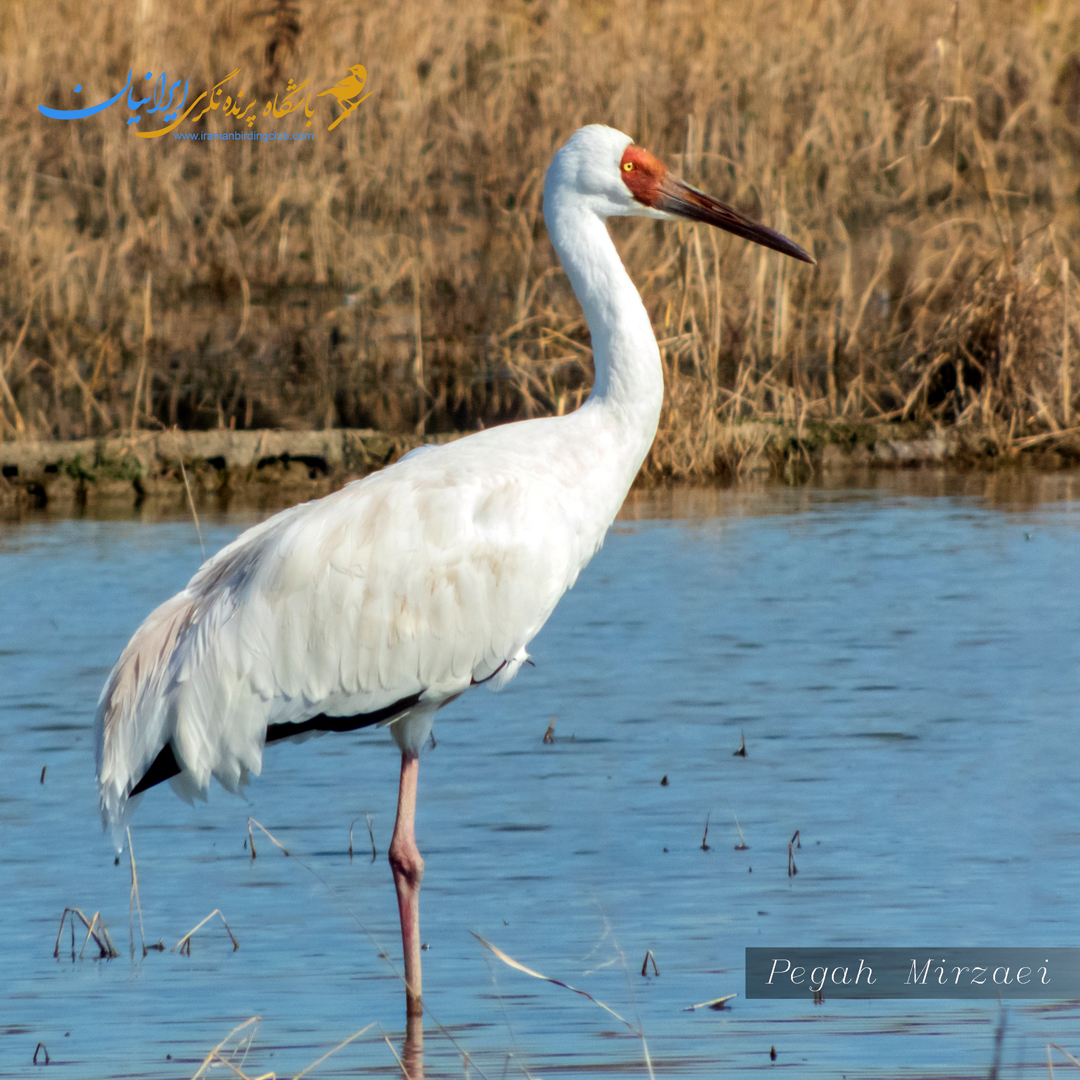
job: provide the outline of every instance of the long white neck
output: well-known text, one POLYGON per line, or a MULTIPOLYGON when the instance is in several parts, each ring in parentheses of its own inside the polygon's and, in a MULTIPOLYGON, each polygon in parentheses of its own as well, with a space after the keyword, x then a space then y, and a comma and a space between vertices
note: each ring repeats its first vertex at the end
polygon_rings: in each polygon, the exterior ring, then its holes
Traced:
POLYGON ((663 400, 663 377, 658 347, 645 307, 616 250, 604 221, 591 207, 572 197, 556 197, 545 209, 549 235, 584 312, 591 335, 596 378, 592 392, 582 411, 601 411, 605 425, 617 431, 622 467, 629 472, 628 487, 654 440, 663 400))

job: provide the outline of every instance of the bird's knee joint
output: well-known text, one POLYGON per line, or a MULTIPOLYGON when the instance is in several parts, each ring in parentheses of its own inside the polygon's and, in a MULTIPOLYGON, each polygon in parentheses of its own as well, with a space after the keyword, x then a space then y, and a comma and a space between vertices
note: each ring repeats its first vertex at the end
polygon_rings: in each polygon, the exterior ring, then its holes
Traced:
POLYGON ((424 871, 424 862, 418 851, 405 848, 398 848, 392 845, 389 852, 389 859, 395 878, 402 877, 411 888, 417 888, 422 880, 424 871))

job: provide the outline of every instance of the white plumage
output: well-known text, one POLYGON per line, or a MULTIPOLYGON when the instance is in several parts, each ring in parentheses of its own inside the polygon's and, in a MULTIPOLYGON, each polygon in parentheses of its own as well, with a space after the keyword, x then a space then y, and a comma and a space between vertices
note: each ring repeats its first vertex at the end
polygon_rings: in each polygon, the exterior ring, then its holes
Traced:
MULTIPOLYGON (((286 511, 249 530, 205 563, 183 592, 151 613, 123 653, 102 694, 97 715, 98 774, 105 812, 113 823, 123 821, 127 795, 169 739, 182 772, 172 782, 188 797, 205 791, 211 774, 232 791, 261 770, 263 742, 268 724, 302 721, 321 713, 343 716, 373 712, 418 692, 423 700, 410 711, 424 716, 477 681, 504 685, 526 658, 526 647, 596 549, 626 490, 581 500, 588 486, 589 464, 571 453, 563 424, 545 419, 488 431, 403 460, 328 497, 286 511)), ((417 750, 428 735, 422 724, 410 741, 417 750)), ((571 427, 586 427, 584 409, 571 427)))
POLYGON ((808 261, 809 257, 789 241, 669 177, 663 166, 619 131, 595 125, 578 131, 557 154, 546 177, 544 211, 548 231, 589 323, 596 372, 593 392, 572 415, 519 422, 407 455, 397 463, 320 500, 287 510, 246 532, 202 565, 185 590, 153 611, 127 645, 102 692, 95 721, 97 766, 103 813, 118 835, 129 811, 131 795, 159 755, 169 749, 175 761, 174 786, 188 798, 205 793, 211 775, 232 791, 260 770, 268 726, 391 711, 387 719, 402 750, 402 792, 391 855, 401 908, 411 1012, 419 1009, 418 922, 410 929, 422 865, 411 836, 416 760, 438 708, 477 683, 505 684, 527 658, 527 646, 602 542, 653 440, 663 398, 662 367, 647 313, 608 235, 604 219, 614 215, 683 216, 715 224, 808 261))

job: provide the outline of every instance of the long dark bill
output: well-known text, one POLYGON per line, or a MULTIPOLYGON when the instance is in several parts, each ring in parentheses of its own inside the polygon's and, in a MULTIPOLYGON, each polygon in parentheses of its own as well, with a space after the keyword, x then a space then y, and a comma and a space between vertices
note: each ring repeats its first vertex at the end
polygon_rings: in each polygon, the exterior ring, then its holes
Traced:
POLYGON ((810 264, 816 264, 816 260, 803 249, 781 234, 749 218, 723 203, 669 176, 665 176, 660 185, 659 195, 654 204, 656 208, 675 215, 715 226, 748 240, 810 264))

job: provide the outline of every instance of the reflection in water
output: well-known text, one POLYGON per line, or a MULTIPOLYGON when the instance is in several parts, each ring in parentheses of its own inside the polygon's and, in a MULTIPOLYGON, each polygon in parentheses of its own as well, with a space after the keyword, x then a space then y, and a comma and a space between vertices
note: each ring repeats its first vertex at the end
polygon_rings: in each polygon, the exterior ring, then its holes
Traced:
POLYGON ((402 1053, 402 1062, 406 1073, 410 1080, 424 1080, 424 1072, 423 1053, 424 1045, 423 1018, 419 1016, 409 1016, 407 1022, 406 1036, 402 1053))
MULTIPOLYGON (((586 990, 643 1029, 657 1074, 710 1076, 776 1065, 803 1065, 808 1075, 985 1076, 993 1059, 997 1006, 971 1002, 730 1002, 724 1013, 684 1008, 742 990, 742 950, 749 945, 1073 945, 1080 876, 1080 740, 1074 738, 1080 669, 1080 495, 1076 477, 921 471, 799 487, 635 491, 615 531, 531 648, 536 664, 500 695, 474 691, 440 714, 417 811, 417 840, 425 854, 424 1001, 431 1014, 425 1046, 418 1022, 400 1037, 399 935, 388 863, 348 857, 349 825, 370 814, 375 845, 385 854, 394 818, 397 752, 384 730, 271 747, 244 801, 214 789, 208 804, 188 807, 164 789, 145 796, 133 824, 146 937, 167 947, 128 963, 130 869, 115 866, 97 817, 90 724, 99 687, 137 620, 186 581, 201 558, 190 522, 27 519, 0 529, 0 831, 0 925, 0 1076, 23 1074, 39 1041, 76 1076, 187 1077, 227 1033, 257 1014, 263 1022, 248 1051, 231 1059, 248 1074, 294 1075, 373 1020, 392 1035, 409 1075, 462 1075, 464 1053, 489 1076, 500 1076, 511 1054, 533 1074, 642 1076, 643 1043, 588 1001, 493 962, 470 929, 525 964, 586 990), (52 959, 60 913, 72 904, 103 917, 124 961, 52 959), (204 927, 186 957, 167 948, 213 909, 221 909, 241 946, 204 927), (245 851, 249 813, 301 859, 245 851), (798 876, 787 877, 787 843, 799 829, 798 876), (648 949, 663 975, 639 974, 648 949)), ((1045 1059, 1049 1041, 1080 1057, 1080 1005, 1053 1001, 1010 1008, 1000 1076, 1045 1059)), ((320 1074, 401 1075, 378 1026, 320 1066, 320 1074)), ((253 519, 243 514, 204 522, 208 550, 218 548, 253 519)))
POLYGON ((831 497, 876 501, 905 497, 974 499, 1003 511, 1028 511, 1043 505, 1080 499, 1080 472, 1045 473, 1021 468, 986 471, 979 469, 918 468, 890 470, 856 469, 826 473, 812 485, 786 487, 766 478, 745 480, 735 487, 721 485, 638 487, 631 491, 620 514, 620 520, 688 519, 738 515, 756 516, 799 513, 819 506, 831 497))

